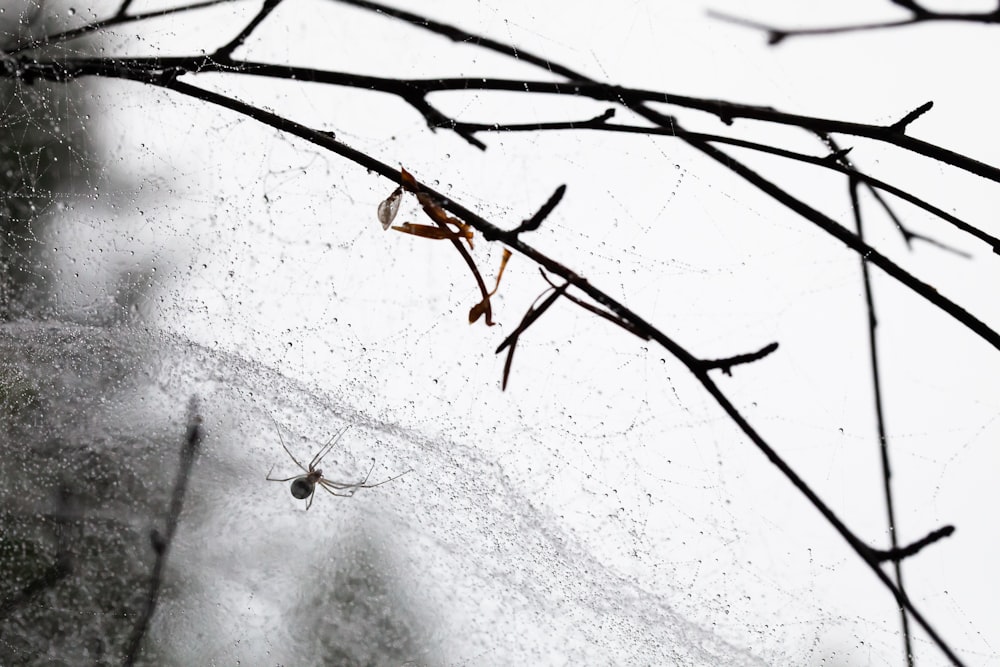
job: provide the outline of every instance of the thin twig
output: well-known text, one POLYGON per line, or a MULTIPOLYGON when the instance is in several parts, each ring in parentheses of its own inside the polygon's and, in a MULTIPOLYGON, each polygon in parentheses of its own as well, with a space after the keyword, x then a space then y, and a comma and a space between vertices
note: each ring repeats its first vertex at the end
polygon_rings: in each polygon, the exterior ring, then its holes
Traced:
POLYGON ((951 536, 955 531, 954 526, 947 525, 933 531, 926 536, 902 548, 896 548, 889 550, 872 550, 873 557, 882 562, 889 561, 898 562, 917 554, 926 547, 944 538, 951 536))
MULTIPOLYGON (((870 364, 873 386, 873 394, 881 461, 884 497, 886 505, 891 551, 898 550, 898 525, 894 508, 894 499, 891 482, 892 472, 890 463, 888 439, 884 416, 876 329, 878 325, 868 264, 865 258, 861 256, 860 260, 866 304, 868 340, 870 353, 870 364)), ((849 193, 858 237, 864 240, 864 230, 858 191, 858 181, 850 177, 848 183, 849 193)), ((901 618, 904 643, 904 653, 908 666, 913 667, 914 657, 908 615, 905 608, 901 604, 898 608, 901 618)), ((902 573, 901 560, 894 560, 895 579, 901 595, 906 596, 902 573)))
POLYGON ((166 562, 179 522, 189 480, 198 448, 203 438, 202 418, 198 410, 197 398, 192 398, 189 405, 189 413, 186 437, 181 450, 180 462, 168 512, 164 534, 159 533, 156 529, 152 530, 150 536, 155 555, 155 560, 146 599, 146 604, 134 627, 128 643, 123 664, 126 667, 133 665, 140 654, 143 640, 153 616, 162 584, 166 562))
POLYGON ((928 111, 933 107, 933 101, 928 101, 907 114, 898 121, 890 125, 890 128, 901 133, 905 132, 907 128, 910 124, 928 111))
MULTIPOLYGON (((1000 334, 956 303, 938 293, 935 288, 918 279, 875 249, 859 240, 852 232, 712 145, 689 134, 672 118, 644 105, 641 94, 630 108, 637 113, 659 124, 673 128, 684 141, 720 163, 781 203, 841 241, 856 252, 865 256, 886 273, 948 314, 1000 351, 1000 334)), ((49 69, 23 62, 19 72, 56 80, 85 74, 124 78, 168 87, 184 68, 172 65, 179 59, 164 58, 156 69, 132 68, 133 61, 126 59, 110 62, 103 60, 92 61, 86 66, 82 60, 71 64, 67 70, 66 63, 49 63, 49 69)), ((614 86, 600 86, 588 83, 573 83, 569 90, 577 90, 586 85, 592 96, 600 90, 607 96, 611 90, 625 90, 614 86)), ((880 127, 880 134, 890 143, 919 140, 880 127)), ((751 110, 766 112, 766 108, 735 105, 729 110, 752 118, 751 110)), ((512 236, 498 230, 483 233, 488 240, 512 236)), ((190 86, 196 97, 207 98, 206 90, 190 86)), ((810 123, 819 119, 801 118, 804 127, 817 131, 810 123)), ((449 201, 445 208, 454 212, 465 210, 449 201)), ((392 87, 402 84, 425 84, 421 81, 395 82, 392 87)), ((545 82, 555 92, 564 91, 559 86, 545 82)), ((844 127, 844 123, 830 120, 831 127, 844 127)), ((216 68, 218 64, 205 61, 207 67, 216 68)), ((319 133, 310 129, 309 136, 315 138, 319 133)), ((283 118, 277 127, 287 128, 283 118)), ((378 77, 363 77, 374 82, 378 77)), ((1000 172, 994 168, 982 165, 989 170, 1000 172)), ((781 115, 786 121, 793 116, 781 115)), ((258 73, 249 68, 246 73, 258 73)), ((260 65, 272 70, 274 66, 260 65)), ((722 117, 728 114, 717 110, 722 117)), ((525 83, 518 83, 522 90, 525 83)))
POLYGON ((564 294, 570 285, 569 280, 562 285, 551 290, 550 294, 537 306, 533 304, 527 311, 519 324, 511 334, 507 336, 497 348, 495 353, 499 355, 504 349, 508 350, 502 377, 502 390, 506 390, 515 349, 521 335, 545 312, 549 309, 560 296, 564 294))
POLYGON ((549 216, 561 200, 565 193, 566 189, 566 185, 564 184, 557 187, 552 195, 532 217, 522 222, 513 232, 518 234, 529 231, 536 231, 544 220, 549 216))
POLYGON ((833 151, 828 157, 829 161, 836 163, 836 170, 862 183, 891 220, 902 236, 908 248, 912 249, 913 240, 919 240, 967 259, 972 256, 968 253, 950 246, 930 237, 913 231, 907 227, 882 195, 881 190, 897 196, 937 215, 935 211, 940 211, 944 216, 937 216, 964 231, 991 244, 991 250, 1000 255, 1000 240, 978 229, 942 210, 928 204, 915 196, 883 183, 860 172, 847 155, 851 149, 842 149, 832 136, 821 133, 818 137, 833 151))
MULTIPOLYGON (((914 10, 910 17, 903 19, 811 28, 782 28, 717 11, 710 10, 707 15, 718 20, 766 32, 768 44, 776 45, 792 37, 822 36, 906 27, 928 22, 958 22, 991 24, 1000 23, 1000 11, 982 12, 934 12, 926 10, 914 10)), ((895 3, 906 7, 910 4, 891 0, 895 3)))
POLYGON ((238 2, 240 0, 204 0, 180 6, 127 15, 125 14, 133 0, 126 0, 115 15, 107 19, 99 20, 68 30, 58 33, 54 33, 4 50, 9 55, 15 55, 25 51, 68 41, 115 26, 164 16, 173 15, 223 4, 238 2))
POLYGON ((761 359, 769 355, 778 349, 779 345, 777 342, 773 342, 754 352, 713 360, 705 359, 700 361, 702 368, 706 370, 720 369, 725 374, 731 376, 733 366, 750 363, 761 359))
MULTIPOLYGON (((918 207, 989 245, 993 253, 1000 254, 1000 239, 911 193, 891 184, 860 171, 846 160, 846 155, 852 148, 837 149, 830 155, 819 157, 747 140, 714 134, 688 131, 675 127, 654 127, 608 123, 599 117, 582 121, 539 122, 520 124, 502 124, 458 123, 459 128, 471 133, 486 132, 530 132, 560 130, 590 130, 682 138, 686 137, 735 146, 778 156, 856 177, 865 184, 895 223, 909 246, 916 239, 932 244, 942 249, 964 257, 971 257, 968 253, 949 246, 905 227, 877 190, 882 190, 918 207)), ((829 135, 821 134, 825 141, 831 142, 829 135)))
MULTIPOLYGON (((646 332, 639 329, 632 323, 617 316, 590 303, 585 302, 574 295, 567 292, 562 295, 572 302, 584 309, 626 330, 626 331, 642 340, 646 341, 650 340, 650 335, 646 332)), ((549 277, 543 269, 539 269, 544 280, 553 288, 557 288, 557 286, 549 277)))
POLYGON ((218 49, 212 56, 221 61, 230 61, 232 53, 238 48, 242 46, 258 26, 280 5, 283 0, 265 0, 262 6, 255 15, 231 41, 218 49))
MULTIPOLYGON (((651 109, 646 104, 655 102, 698 110, 714 115, 727 125, 739 118, 799 127, 814 132, 836 133, 868 138, 901 148, 996 182, 1000 182, 1000 169, 956 152, 896 131, 892 126, 860 123, 790 113, 763 106, 736 103, 723 100, 691 97, 666 92, 617 86, 590 80, 577 80, 567 83, 488 78, 396 79, 250 61, 220 61, 209 55, 153 58, 71 58, 55 60, 17 59, 10 71, 0 71, 0 76, 63 81, 81 76, 102 76, 153 82, 168 69, 176 75, 223 72, 346 86, 393 94, 409 102, 436 92, 473 90, 564 95, 618 103, 646 118, 651 109)), ((432 126, 451 128, 451 120, 442 118, 439 112, 428 104, 421 104, 418 109, 432 126)), ((455 122, 460 133, 463 127, 455 122)))

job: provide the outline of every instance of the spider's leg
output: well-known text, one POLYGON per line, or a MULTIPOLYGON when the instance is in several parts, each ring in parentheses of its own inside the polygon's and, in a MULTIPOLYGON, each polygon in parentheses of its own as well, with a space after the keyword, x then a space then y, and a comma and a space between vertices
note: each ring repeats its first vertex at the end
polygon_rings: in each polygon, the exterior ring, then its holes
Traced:
POLYGON ((366 474, 365 478, 359 483, 359 486, 364 486, 366 485, 372 471, 373 471, 375 464, 375 460, 373 457, 369 470, 366 474))
POLYGON ((319 450, 310 463, 309 468, 312 471, 332 449, 351 426, 347 425, 334 434, 326 444, 319 450))
POLYGON ((276 421, 272 418, 272 422, 273 422, 281 444, 284 449, 289 456, 298 467, 302 470, 308 474, 311 470, 306 469, 294 456, 287 447, 284 442, 279 428, 276 421))
POLYGON ((355 493, 358 487, 355 485, 341 485, 337 483, 326 480, 320 480, 319 485, 332 495, 340 497, 352 497, 355 493), (339 493, 336 491, 346 491, 345 493, 339 493))
POLYGON ((312 503, 315 496, 315 492, 311 493, 307 502, 306 510, 308 511, 311 506, 312 503))
POLYGON ((329 490, 331 489, 340 490, 347 490, 360 488, 360 484, 345 482, 338 482, 324 478, 318 481, 319 483, 329 490))
POLYGON ((413 471, 412 468, 405 471, 394 476, 377 483, 368 485, 364 485, 364 488, 374 488, 395 480, 413 471))
POLYGON ((302 476, 301 475, 297 475, 287 478, 282 479, 272 478, 270 473, 274 471, 273 470, 274 466, 273 465, 271 470, 270 470, 266 479, 268 481, 287 482, 302 476))

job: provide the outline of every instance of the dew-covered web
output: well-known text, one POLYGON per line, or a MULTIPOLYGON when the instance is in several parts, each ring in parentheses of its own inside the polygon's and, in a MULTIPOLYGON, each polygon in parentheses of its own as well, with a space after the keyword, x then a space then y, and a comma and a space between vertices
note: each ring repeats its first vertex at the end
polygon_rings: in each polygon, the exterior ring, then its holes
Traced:
MULTIPOLYGON (((382 229, 376 210, 398 184, 315 143, 155 81, 106 73, 63 81, 3 79, 4 205, 0 397, 3 414, 0 651, 2 664, 119 664, 145 608, 192 409, 204 430, 137 664, 905 664, 899 610, 869 567, 752 443, 675 354, 561 298, 518 339, 504 392, 505 355, 493 353, 549 287, 533 260, 515 252, 491 301, 494 328, 467 321, 482 293, 452 243, 382 229), (344 499, 318 489, 309 510, 277 478, 299 473, 281 441, 303 465, 344 426, 347 431, 318 467, 336 482, 389 482, 344 499)), ((565 183, 566 193, 548 219, 521 239, 631 309, 699 359, 722 359, 780 343, 771 355, 711 376, 750 424, 866 544, 885 550, 889 542, 868 356, 864 289, 857 254, 675 137, 576 129, 478 133, 487 150, 427 121, 400 94, 230 71, 181 75, 178 80, 316 130, 415 178, 504 230, 519 226, 565 183)), ((333 0, 283 0, 231 54, 234 59, 393 79, 501 79, 562 83, 559 64, 618 85, 766 105, 818 116, 889 124, 931 95, 955 105, 920 120, 924 138, 995 165, 1000 155, 953 128, 987 120, 960 111, 987 103, 943 72, 921 67, 917 41, 893 37, 915 59, 892 86, 860 66, 881 46, 859 40, 837 68, 829 64, 830 42, 774 52, 751 34, 709 19, 699 3, 677 10, 653 2, 595 8, 559 3, 435 3, 430 17, 477 35, 451 41, 413 24, 333 0), (519 47, 514 58, 484 48, 483 38, 519 47), (523 53, 551 59, 548 72, 523 53)), ((985 509, 996 501, 997 351, 910 291, 873 269, 899 543, 904 546, 947 524, 957 533, 904 562, 908 596, 969 663, 1000 665, 996 589, 984 557, 999 545, 985 509)), ((228 2, 137 20, 120 20, 187 2, 81 3, 51 1, 6 8, 0 16, 9 73, 30 56, 41 62, 216 55, 260 10, 261 2, 228 2), (16 46, 110 18, 104 30, 22 51, 16 46)), ((899 208, 909 229, 934 239, 911 250, 869 192, 860 192, 869 242, 989 324, 1000 322, 990 250, 917 208, 899 208)), ((453 90, 426 97, 443 116, 464 123, 508 124, 587 121, 615 106, 614 122, 649 127, 649 121, 611 101, 513 91, 453 90)), ((937 163, 856 138, 852 160, 909 191, 943 193, 937 204, 981 222, 991 184, 937 163)), ((842 174, 730 146, 726 150, 852 230, 851 200, 842 174)), ((688 127, 822 156, 827 147, 806 132, 654 104, 688 127)), ((492 290, 504 248, 476 232, 470 256, 492 290)), ((393 224, 435 225, 408 191, 393 224)), ((925 632, 913 626, 913 646, 922 663, 946 660, 925 632)))

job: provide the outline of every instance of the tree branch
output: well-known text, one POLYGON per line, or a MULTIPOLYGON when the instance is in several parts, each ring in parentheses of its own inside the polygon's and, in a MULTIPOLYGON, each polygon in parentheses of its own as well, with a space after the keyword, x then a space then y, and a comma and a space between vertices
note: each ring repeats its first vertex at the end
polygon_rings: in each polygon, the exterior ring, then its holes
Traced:
MULTIPOLYGON (((958 666, 963 663, 908 598, 901 594, 891 579, 871 560, 869 547, 863 543, 816 493, 755 430, 700 366, 700 361, 675 341, 620 303, 566 267, 521 241, 517 235, 503 230, 462 206, 421 183, 420 188, 443 201, 443 206, 483 233, 486 240, 499 240, 582 291, 622 320, 626 321, 658 343, 685 365, 734 423, 768 459, 807 499, 865 562, 901 605, 905 606, 937 646, 958 666)), ((338 141, 325 132, 317 131, 243 102, 169 78, 157 83, 161 86, 235 111, 285 132, 326 148, 394 182, 399 183, 399 175, 392 167, 338 141)))
MULTIPOLYGON (((610 310, 624 319, 628 319, 660 343, 688 368, 734 422, 795 487, 803 494, 866 563, 883 584, 893 595, 899 604, 907 609, 932 640, 955 665, 963 664, 957 655, 902 592, 870 557, 869 548, 862 543, 818 496, 763 439, 714 383, 705 371, 697 367, 698 360, 672 340, 620 304, 592 288, 587 282, 583 280, 583 285, 576 285, 597 301, 608 306, 610 310)), ((497 50, 519 60, 536 63, 543 62, 553 71, 558 67, 563 75, 576 80, 588 80, 586 76, 563 66, 552 66, 529 53, 487 41, 482 44, 487 49, 497 50)), ((673 119, 641 104, 636 111, 644 117, 664 127, 676 125, 673 119)), ((440 24, 426 25, 427 29, 437 32, 445 29, 440 24)), ((688 139, 689 143, 706 153, 707 143, 697 144, 688 139)), ((363 4, 376 9, 382 6, 374 3, 367 2, 363 4)), ((358 4, 357 0, 338 0, 352 4, 358 4)), ((712 157, 727 158, 720 151, 712 157)), ((467 33, 471 39, 476 36, 467 33)))
POLYGON ((165 16, 179 14, 190 11, 207 8, 218 5, 232 3, 239 0, 205 0, 175 7, 125 15, 133 0, 125 0, 116 14, 109 18, 88 23, 82 26, 58 33, 55 33, 14 46, 5 52, 9 55, 16 55, 26 51, 64 42, 115 26, 165 16))
POLYGON ((713 360, 704 359, 699 361, 700 365, 703 370, 708 370, 719 369, 727 375, 732 376, 731 370, 733 366, 749 363, 762 359, 777 350, 779 346, 777 342, 773 342, 754 352, 713 360))
POLYGON ((188 483, 198 448, 203 439, 202 419, 198 411, 197 399, 192 397, 189 406, 188 426, 184 444, 181 450, 180 462, 168 512, 165 531, 162 535, 154 528, 150 535, 152 546, 156 555, 145 606, 134 627, 128 643, 123 664, 127 667, 132 667, 140 654, 143 640, 153 616, 158 599, 167 558, 178 526, 188 483))
MULTIPOLYGON (((993 253, 1000 254, 1000 239, 911 193, 860 171, 844 158, 851 149, 836 149, 834 153, 823 157, 814 156, 742 139, 713 134, 680 130, 676 125, 669 127, 652 127, 606 123, 606 114, 583 121, 540 122, 521 124, 487 124, 460 122, 457 126, 471 133, 486 132, 525 132, 571 130, 590 130, 697 139, 739 147, 770 154, 835 171, 856 178, 866 184, 900 230, 909 246, 913 239, 919 239, 968 258, 968 254, 906 228, 876 190, 882 190, 914 205, 989 245, 993 253)), ((830 140, 828 135, 819 135, 825 140, 830 140)))
POLYGON ((708 16, 729 23, 746 27, 767 33, 768 45, 776 45, 791 37, 822 36, 897 28, 932 22, 957 22, 991 24, 1000 23, 1000 11, 978 12, 938 12, 919 8, 915 3, 904 0, 890 0, 895 4, 908 8, 912 13, 910 17, 903 19, 825 27, 792 29, 779 27, 720 12, 709 10, 708 16))
MULTIPOLYGON (((868 334, 875 414, 882 471, 884 498, 886 503, 888 529, 892 552, 898 548, 898 525, 895 514, 891 480, 892 474, 889 455, 889 449, 883 408, 881 382, 876 329, 878 325, 867 259, 861 256, 860 263, 866 303, 868 334)), ((858 181, 850 177, 848 184, 849 193, 858 237, 864 241, 864 229, 858 192, 858 181)), ((913 656, 912 641, 906 609, 900 605, 901 624, 904 638, 904 653, 909 667, 913 667, 913 656)), ((894 565, 895 580, 901 595, 906 596, 900 560, 895 560, 894 565)))
MULTIPOLYGON (((835 133, 868 138, 901 148, 996 182, 1000 183, 1000 169, 934 144, 911 137, 898 131, 892 126, 865 124, 782 112, 770 107, 742 104, 716 99, 697 98, 649 90, 623 87, 586 80, 578 80, 567 83, 484 78, 396 79, 250 61, 219 61, 209 56, 187 56, 154 58, 71 58, 54 61, 43 61, 18 57, 11 72, 0 72, 0 77, 64 81, 81 76, 100 76, 154 82, 166 71, 173 71, 175 75, 225 72, 345 86, 397 95, 408 102, 436 92, 475 90, 564 95, 618 103, 644 117, 650 112, 658 113, 646 106, 650 101, 708 112, 729 125, 736 119, 747 119, 799 127, 817 133, 835 133)), ((422 103, 416 109, 435 127, 450 127, 452 122, 428 104, 422 103)))
POLYGON ((530 218, 522 222, 512 233, 517 234, 529 231, 536 231, 544 220, 549 216, 561 200, 565 193, 566 189, 566 185, 564 184, 557 187, 555 191, 541 208, 530 218))
POLYGON ((902 560, 915 555, 928 546, 940 540, 950 536, 955 532, 954 526, 947 525, 933 531, 923 538, 901 548, 895 548, 888 550, 872 550, 872 557, 881 562, 890 561, 898 563, 902 560))
POLYGON ((227 62, 231 61, 231 55, 238 48, 242 46, 257 27, 280 5, 283 0, 264 0, 262 7, 257 13, 230 42, 216 50, 212 57, 220 61, 227 62))
POLYGON ((511 334, 507 336, 497 348, 495 353, 498 354, 507 348, 508 352, 504 367, 502 379, 502 390, 506 389, 511 368, 514 351, 521 335, 543 314, 548 310, 559 297, 565 293, 566 289, 570 286, 571 282, 567 281, 560 286, 551 289, 551 293, 538 305, 532 304, 523 317, 520 323, 511 334))

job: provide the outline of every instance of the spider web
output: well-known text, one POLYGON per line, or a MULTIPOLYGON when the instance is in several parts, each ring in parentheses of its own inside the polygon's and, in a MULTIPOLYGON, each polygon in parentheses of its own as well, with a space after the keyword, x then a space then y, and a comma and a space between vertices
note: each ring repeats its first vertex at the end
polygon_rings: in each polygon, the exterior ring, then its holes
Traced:
MULTIPOLYGON (((677 361, 562 300, 520 339, 507 392, 499 389, 504 357, 491 354, 546 285, 528 260, 514 256, 492 303, 498 327, 466 323, 479 291, 450 244, 381 230, 375 210, 395 187, 332 154, 202 102, 132 82, 95 79, 12 92, 3 125, 46 130, 38 106, 76 132, 50 131, 68 145, 69 176, 45 188, 44 217, 27 217, 16 253, 39 293, 21 304, 45 304, 0 329, 8 462, 4 462, 5 565, 22 566, 11 550, 31 548, 53 558, 53 523, 29 518, 53 513, 52 488, 37 483, 46 470, 72 488, 88 549, 77 555, 91 575, 55 585, 34 605, 5 620, 0 648, 7 661, 40 664, 49 657, 114 661, 129 627, 119 616, 140 604, 152 557, 147 533, 163 521, 190 396, 197 396, 207 432, 143 657, 150 664, 772 664, 901 662, 899 619, 890 597, 791 486, 781 479, 677 361), (309 511, 266 473, 296 470, 277 442, 276 420, 296 458, 305 462, 342 425, 351 428, 321 466, 331 480, 360 480, 374 458, 373 482, 413 469, 398 480, 343 500, 320 492, 309 511), (51 644, 51 628, 68 624, 80 631, 51 644), (111 594, 116 604, 67 603, 111 594), (116 547, 103 569, 94 555, 116 547)), ((887 545, 857 257, 668 138, 575 132, 485 134, 483 153, 443 129, 435 132, 400 100, 354 89, 241 76, 203 75, 193 82, 279 113, 407 170, 503 227, 515 227, 565 182, 568 195, 530 241, 708 359, 780 342, 779 352, 719 382, 752 422, 865 540, 887 545)), ((903 544, 949 522, 960 532, 905 564, 909 594, 969 661, 998 665, 996 591, 979 560, 998 546, 982 515, 991 505, 998 429, 994 354, 880 275, 876 280, 885 380, 903 544)), ((944 75, 887 91, 888 106, 839 91, 813 72, 831 47, 817 43, 802 53, 771 52, 727 27, 733 43, 709 39, 719 28, 697 11, 639 2, 598 15, 561 5, 457 4, 434 7, 438 17, 622 84, 731 98, 835 116, 894 115, 930 90, 956 101, 928 124, 928 137, 997 164, 948 125, 982 95, 954 89, 944 75)), ((472 76, 557 80, 555 75, 337 3, 288 0, 237 53, 265 61, 404 78, 472 76)), ((257 3, 235 2, 188 14, 119 26, 91 42, 56 46, 64 54, 161 55, 209 51, 257 12, 257 3)), ((998 271, 983 252, 969 260, 925 248, 910 254, 887 219, 870 215, 873 243, 991 322, 1000 316, 989 289, 998 271)), ((438 94, 432 102, 457 119, 484 122, 537 122, 594 117, 609 105, 585 101, 465 91, 438 94)), ((920 190, 945 191, 978 214, 988 187, 862 144, 855 154, 920 190)), ((851 205, 841 180, 759 157, 754 164, 847 225, 851 205)), ((46 3, 44 19, 70 26, 114 13, 117 2, 70 12, 70 4, 46 3)), ((502 250, 478 238, 473 254, 488 284, 494 279, 502 250)), ((970 253, 968 241, 911 212, 907 223, 970 253)), ((38 181, 49 172, 38 151, 17 151, 18 168, 38 181)), ((811 137, 755 130, 761 138, 820 153, 811 137)), ((860 89, 888 84, 856 65, 849 80, 860 89)), ((423 222, 419 204, 407 194, 396 221, 423 222)), ((938 656, 924 636, 916 634, 918 657, 938 656)), ((859 44, 848 62, 864 63, 874 44, 859 44)), ((683 122, 717 131, 719 124, 693 114, 683 122)), ((135 2, 132 13, 171 5, 135 2)))

